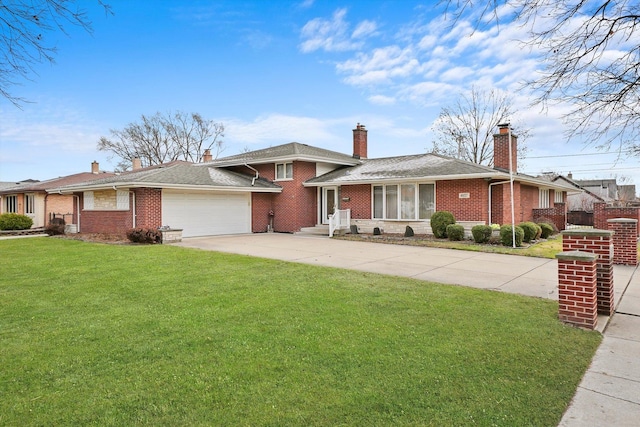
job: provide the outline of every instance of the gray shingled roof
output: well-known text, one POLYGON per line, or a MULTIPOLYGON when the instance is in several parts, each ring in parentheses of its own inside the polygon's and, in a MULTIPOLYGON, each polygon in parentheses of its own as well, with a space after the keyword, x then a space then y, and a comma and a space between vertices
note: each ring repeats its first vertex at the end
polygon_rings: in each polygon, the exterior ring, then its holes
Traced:
POLYGON ((465 175, 482 176, 504 175, 492 168, 460 160, 450 158, 430 153, 424 154, 362 160, 362 164, 351 167, 339 169, 306 181, 306 184, 335 184, 359 182, 369 182, 373 181, 413 179, 418 178, 435 179, 447 177, 460 177, 465 175))
POLYGON ((253 177, 230 171, 201 164, 192 164, 184 162, 176 162, 166 165, 159 165, 135 171, 123 173, 113 177, 62 187, 61 190, 66 192, 73 191, 79 191, 85 188, 106 188, 119 185, 134 187, 145 187, 149 186, 166 187, 178 186, 182 187, 203 188, 201 189, 226 187, 235 189, 242 188, 251 189, 280 190, 280 187, 264 179, 253 180, 253 177))
POLYGON ((218 159, 209 164, 219 166, 227 166, 247 164, 269 163, 279 161, 288 160, 306 160, 324 162, 345 165, 355 165, 360 163, 360 160, 348 155, 336 152, 295 142, 267 148, 218 159))

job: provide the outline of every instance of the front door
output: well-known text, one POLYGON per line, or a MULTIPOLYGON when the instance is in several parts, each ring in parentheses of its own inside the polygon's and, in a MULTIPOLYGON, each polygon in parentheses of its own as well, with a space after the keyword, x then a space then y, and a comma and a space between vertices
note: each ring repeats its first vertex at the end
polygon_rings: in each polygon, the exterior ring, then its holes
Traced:
POLYGON ((337 187, 323 187, 322 190, 322 224, 329 224, 329 216, 333 214, 338 207, 338 194, 337 187))

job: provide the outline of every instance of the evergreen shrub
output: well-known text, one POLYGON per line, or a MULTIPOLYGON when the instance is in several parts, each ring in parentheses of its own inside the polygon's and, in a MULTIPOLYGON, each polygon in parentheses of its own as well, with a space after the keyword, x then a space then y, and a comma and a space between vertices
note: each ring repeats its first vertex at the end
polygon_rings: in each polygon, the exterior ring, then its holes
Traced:
MULTIPOLYGON (((513 246, 512 225, 503 225, 500 230, 500 239, 501 243, 505 246, 513 246)), ((524 235, 524 231, 521 227, 517 226, 515 228, 515 246, 518 247, 522 246, 523 239, 524 235)))
POLYGON ((541 238, 546 239, 552 235, 554 234, 554 229, 552 225, 544 222, 538 224, 541 229, 541 238))
POLYGON ((448 225, 455 224, 455 219, 452 213, 447 211, 439 211, 434 213, 431 217, 430 221, 433 234, 437 238, 443 238, 447 237, 446 229, 448 225))
POLYGON ((473 238, 475 243, 483 244, 489 242, 491 238, 493 230, 491 226, 485 225, 475 225, 471 230, 473 238))
POLYGON ((0 216, 0 230, 26 230, 31 228, 33 224, 33 220, 27 216, 15 213, 6 213, 1 215, 0 216))
POLYGON ((449 240, 454 241, 460 241, 464 239, 464 228, 462 225, 456 224, 449 224, 446 228, 446 234, 449 240))

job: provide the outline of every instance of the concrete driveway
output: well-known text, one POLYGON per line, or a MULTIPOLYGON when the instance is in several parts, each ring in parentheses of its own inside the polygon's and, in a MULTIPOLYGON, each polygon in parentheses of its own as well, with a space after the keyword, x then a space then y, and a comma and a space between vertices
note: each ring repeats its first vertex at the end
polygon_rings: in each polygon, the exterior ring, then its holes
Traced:
POLYGON ((456 250, 338 240, 322 236, 307 236, 273 233, 209 237, 185 239, 176 245, 187 247, 261 257, 317 265, 364 271, 472 287, 497 290, 544 298, 557 298, 557 260, 492 254, 456 250))

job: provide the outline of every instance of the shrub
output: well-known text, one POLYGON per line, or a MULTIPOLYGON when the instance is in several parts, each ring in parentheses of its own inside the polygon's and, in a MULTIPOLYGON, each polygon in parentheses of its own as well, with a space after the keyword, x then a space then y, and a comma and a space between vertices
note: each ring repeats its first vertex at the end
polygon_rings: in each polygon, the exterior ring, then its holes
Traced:
POLYGON ((490 241, 493 231, 492 226, 484 225, 475 225, 471 230, 473 238, 476 243, 484 244, 490 241))
MULTIPOLYGON (((501 243, 505 246, 513 246, 512 225, 503 225, 500 230, 500 239, 501 243)), ((524 231, 521 227, 517 226, 515 228, 515 246, 519 247, 522 246, 522 243, 524 235, 524 231)))
POLYGON ((541 229, 541 238, 545 239, 554 234, 554 229, 552 225, 544 222, 538 224, 541 229))
POLYGON ((449 224, 446 228, 446 233, 450 241, 459 241, 463 240, 464 236, 464 228, 462 225, 456 224, 449 224))
POLYGON ((554 221, 549 218, 545 217, 539 217, 538 219, 537 217, 535 222, 539 224, 544 223, 545 223, 551 226, 553 230, 553 232, 552 234, 558 233, 560 231, 555 224, 554 221))
POLYGON ((33 224, 33 220, 27 216, 14 213, 6 213, 1 215, 0 216, 0 230, 23 230, 30 229, 33 224))
POLYGON ((437 238, 443 238, 447 237, 447 233, 446 229, 448 225, 455 224, 455 219, 452 213, 445 211, 439 211, 434 213, 431 217, 430 221, 433 234, 437 238))
POLYGON ((542 229, 539 224, 534 223, 534 224, 536 227, 536 233, 535 240, 541 239, 540 238, 542 233, 542 229))
POLYGON ((149 244, 156 243, 161 243, 162 235, 160 231, 155 229, 147 228, 149 229, 140 228, 136 228, 130 230, 126 232, 127 237, 131 242, 138 243, 145 243, 149 244))
POLYGON ((523 242, 528 243, 536 239, 536 236, 538 236, 538 228, 539 228, 536 223, 530 222, 524 222, 517 225, 524 230, 523 242))
POLYGON ((52 220, 47 226, 44 231, 49 235, 61 235, 65 234, 65 223, 62 219, 62 221, 54 221, 52 220))

